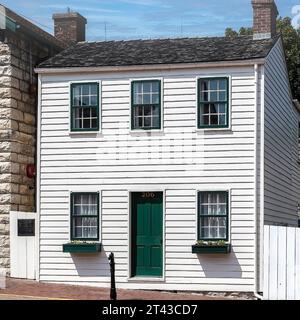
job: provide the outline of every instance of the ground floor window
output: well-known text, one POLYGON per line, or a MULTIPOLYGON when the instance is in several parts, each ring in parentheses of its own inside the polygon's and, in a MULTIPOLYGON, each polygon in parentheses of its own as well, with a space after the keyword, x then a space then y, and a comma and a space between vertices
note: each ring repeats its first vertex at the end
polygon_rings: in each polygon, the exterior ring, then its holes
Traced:
POLYGON ((228 239, 228 192, 221 191, 219 192, 214 191, 212 192, 198 192, 198 240, 206 240, 210 241, 219 240, 223 240, 227 241, 228 239))
POLYGON ((98 240, 99 238, 99 193, 71 193, 71 240, 98 240))

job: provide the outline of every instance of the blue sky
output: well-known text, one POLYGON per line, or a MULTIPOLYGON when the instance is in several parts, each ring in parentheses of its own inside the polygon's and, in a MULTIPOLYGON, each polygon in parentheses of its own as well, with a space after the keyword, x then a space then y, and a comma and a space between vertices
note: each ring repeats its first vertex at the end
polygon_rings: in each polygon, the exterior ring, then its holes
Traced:
MULTIPOLYGON (((84 0, 20 0, 1 0, 2 4, 40 25, 44 30, 53 33, 52 13, 66 12, 68 7, 73 11, 77 11, 88 19, 87 32, 87 41, 105 40, 105 23, 107 31, 107 40, 116 39, 156 38, 196 36, 222 36, 226 27, 238 28, 252 25, 252 15, 251 0, 84 0)), ((300 4, 300 0, 277 0, 276 2, 281 16, 292 16, 292 7, 300 4)))

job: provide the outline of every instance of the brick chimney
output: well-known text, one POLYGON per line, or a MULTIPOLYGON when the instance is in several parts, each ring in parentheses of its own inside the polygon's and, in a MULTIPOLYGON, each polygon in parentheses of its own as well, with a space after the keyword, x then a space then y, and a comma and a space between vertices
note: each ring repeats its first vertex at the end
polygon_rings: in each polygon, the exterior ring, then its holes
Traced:
POLYGON ((276 21, 278 14, 278 10, 276 4, 274 0, 252 0, 253 12, 253 29, 254 39, 267 39, 276 36, 276 21))
POLYGON ((85 41, 86 27, 87 20, 83 16, 76 12, 71 12, 70 10, 66 13, 61 13, 53 14, 54 26, 54 34, 57 39, 70 45, 74 44, 81 41, 85 41))

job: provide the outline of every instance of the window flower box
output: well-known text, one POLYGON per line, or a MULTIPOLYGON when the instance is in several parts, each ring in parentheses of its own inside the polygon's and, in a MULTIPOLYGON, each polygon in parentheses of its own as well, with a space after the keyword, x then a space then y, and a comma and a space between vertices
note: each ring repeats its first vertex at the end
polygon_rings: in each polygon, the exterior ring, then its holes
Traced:
POLYGON ((227 254, 231 252, 231 244, 223 242, 215 242, 217 243, 211 242, 206 243, 202 242, 200 242, 192 246, 192 253, 201 254, 227 254))
POLYGON ((63 252, 76 253, 96 253, 101 251, 101 243, 94 243, 76 242, 70 242, 72 243, 63 244, 63 252))

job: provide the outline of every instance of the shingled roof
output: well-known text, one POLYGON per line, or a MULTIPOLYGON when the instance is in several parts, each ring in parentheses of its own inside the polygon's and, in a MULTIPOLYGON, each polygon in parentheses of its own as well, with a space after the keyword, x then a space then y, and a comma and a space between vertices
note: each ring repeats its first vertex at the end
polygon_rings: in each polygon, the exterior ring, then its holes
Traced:
POLYGON ((67 49, 50 59, 40 64, 38 68, 57 68, 88 67, 123 66, 192 63, 227 61, 232 61, 253 59, 266 57, 278 39, 278 37, 271 39, 255 40, 250 36, 242 36, 240 37, 185 38, 171 39, 139 40, 121 41, 91 42, 81 42, 67 49))

